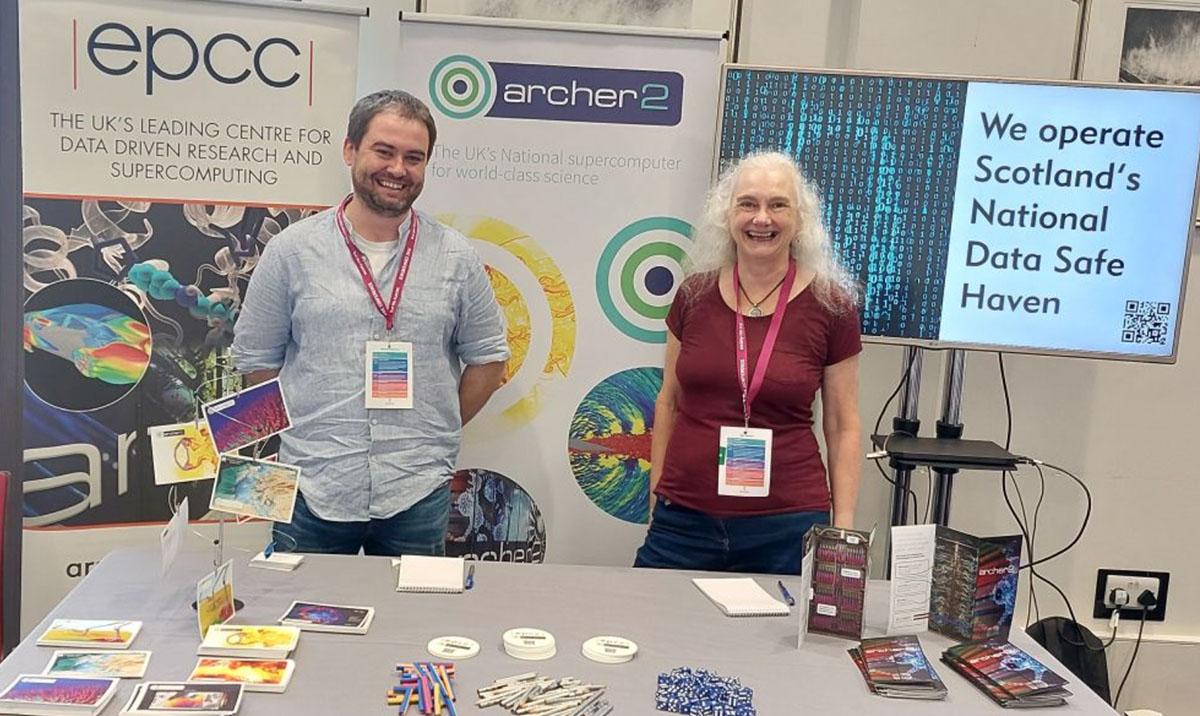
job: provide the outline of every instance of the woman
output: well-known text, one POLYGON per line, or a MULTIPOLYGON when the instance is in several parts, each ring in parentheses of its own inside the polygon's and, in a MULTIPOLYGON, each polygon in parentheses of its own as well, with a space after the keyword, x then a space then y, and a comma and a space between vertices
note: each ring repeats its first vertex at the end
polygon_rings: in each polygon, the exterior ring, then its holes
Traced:
POLYGON ((637 553, 634 566, 796 574, 800 569, 803 535, 815 523, 852 527, 859 483, 860 447, 857 375, 861 347, 856 284, 834 259, 816 193, 790 158, 777 152, 752 153, 725 172, 707 199, 704 220, 689 257, 686 278, 671 307, 663 384, 657 400, 652 444, 651 521, 646 540, 637 553), (829 458, 828 480, 812 427, 813 402, 819 388, 822 400, 822 426, 829 458))

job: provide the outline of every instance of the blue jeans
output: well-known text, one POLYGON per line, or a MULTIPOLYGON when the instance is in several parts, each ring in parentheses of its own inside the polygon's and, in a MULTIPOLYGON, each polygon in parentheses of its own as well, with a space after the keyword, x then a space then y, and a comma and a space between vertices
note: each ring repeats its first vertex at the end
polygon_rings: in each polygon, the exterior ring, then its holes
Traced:
POLYGON ((367 555, 399 556, 405 554, 444 555, 450 504, 449 482, 408 509, 389 518, 352 522, 339 522, 324 520, 311 511, 301 493, 297 495, 291 523, 275 523, 273 537, 278 551, 341 554, 358 554, 360 549, 367 555))
POLYGON ((829 523, 829 513, 817 511, 728 518, 717 518, 682 506, 660 497, 656 504, 644 543, 637 551, 634 566, 641 567, 718 571, 783 574, 800 574, 804 537, 811 526, 829 523))

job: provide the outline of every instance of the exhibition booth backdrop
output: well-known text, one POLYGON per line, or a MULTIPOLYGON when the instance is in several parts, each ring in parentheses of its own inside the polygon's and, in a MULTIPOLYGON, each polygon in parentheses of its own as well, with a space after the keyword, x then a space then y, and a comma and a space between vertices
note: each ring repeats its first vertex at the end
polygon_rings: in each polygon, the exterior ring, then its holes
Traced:
MULTIPOLYGON (((62 43, 25 43, 25 318, 78 342, 87 360, 70 358, 31 331, 26 340, 25 474, 27 551, 40 566, 26 572, 25 591, 55 597, 115 543, 150 539, 170 512, 168 488, 156 484, 145 429, 192 418, 197 404, 234 388, 223 355, 238 304, 262 247, 278 230, 341 197, 348 183, 336 149, 355 90, 355 59, 371 53, 357 44, 357 17, 296 6, 191 3, 184 19, 148 1, 107 3, 31 2, 22 31, 62 43), (125 333, 140 354, 108 361, 94 340, 101 324, 125 333)), ((455 480, 448 551, 484 559, 627 562, 644 529, 654 397, 661 382, 662 319, 680 277, 679 265, 712 168, 722 43, 713 32, 587 28, 406 14, 389 41, 405 61, 372 69, 374 83, 411 89, 431 105, 442 129, 419 207, 471 237, 484 258, 507 321, 514 351, 505 386, 469 427, 455 480)), ((809 91, 801 73, 727 68, 722 158, 760 146, 784 146, 802 158, 822 148, 789 113, 830 99, 809 91), (758 126, 737 127, 735 101, 753 102, 758 126)), ((965 125, 966 83, 925 80, 910 99, 950 117, 935 141, 958 151, 968 126, 989 135, 987 122, 965 125)), ((914 91, 893 77, 857 80, 867 103, 878 109, 881 90, 898 103, 914 91)), ((926 325, 891 326, 907 312, 894 306, 876 334, 930 338, 926 325)), ((953 195, 957 156, 926 178, 953 195)), ((209 482, 176 487, 206 505, 209 482)), ((261 525, 229 535, 252 545, 264 534, 261 525)), ((952 200, 933 204, 948 231, 952 200)), ((1174 322, 1160 342, 1173 354, 1174 322)), ((1190 159, 1194 175, 1195 147, 1172 157, 1190 159)), ((831 75, 829 86, 854 83, 831 75)))
MULTIPOLYGON (((346 115, 355 98, 358 16, 283 4, 190 3, 183 17, 172 2, 32 2, 22 19, 25 105, 24 314, 27 324, 25 409, 25 597, 52 603, 113 546, 154 540, 178 499, 189 497, 193 518, 204 518, 211 481, 157 485, 147 429, 194 419, 198 406, 236 388, 225 356, 238 306, 261 250, 279 230, 342 197, 349 186, 339 151, 346 115)), ((726 49, 720 32, 555 27, 493 19, 407 16, 394 27, 406 61, 381 80, 411 90, 431 105, 440 134, 419 207, 470 237, 483 257, 505 316, 513 352, 503 387, 467 429, 453 492, 447 551, 484 559, 623 563, 632 555, 646 524, 652 407, 661 381, 662 320, 681 275, 680 264, 712 165, 719 73, 726 49), (549 85, 573 89, 567 99, 531 96, 549 85)), ((262 524, 227 526, 229 546, 258 549, 265 538, 262 524)), ((26 626, 41 615, 27 609, 26 626)))

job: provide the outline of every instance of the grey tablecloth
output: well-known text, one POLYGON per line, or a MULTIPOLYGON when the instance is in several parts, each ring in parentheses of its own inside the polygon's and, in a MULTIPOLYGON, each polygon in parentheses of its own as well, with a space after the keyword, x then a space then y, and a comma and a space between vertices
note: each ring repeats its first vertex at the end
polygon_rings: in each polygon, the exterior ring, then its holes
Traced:
MULTIPOLYGON (((950 692, 943 702, 910 702, 871 696, 846 651, 853 642, 810 634, 803 649, 797 649, 798 617, 725 618, 689 581, 695 573, 580 566, 478 563, 474 590, 450 595, 396 593, 395 572, 388 558, 309 556, 294 573, 274 572, 248 567, 248 554, 235 553, 235 594, 247 604, 233 623, 273 623, 295 599, 373 606, 377 614, 368 634, 361 636, 305 632, 293 657, 298 663, 292 682, 284 694, 248 693, 240 711, 248 716, 272 715, 395 714, 384 702, 396 662, 429 659, 425 644, 436 635, 463 635, 481 642, 481 654, 458 664, 459 714, 501 714, 500 706, 482 710, 474 707, 474 690, 498 678, 530 671, 606 684, 615 715, 653 715, 657 675, 680 666, 709 669, 751 686, 759 715, 817 714, 967 716, 1005 712, 946 666, 937 667, 950 692), (548 661, 526 662, 505 655, 501 642, 502 631, 519 626, 543 628, 555 635, 559 654, 548 661), (583 640, 601 634, 628 637, 641 647, 634 660, 621 666, 589 662, 580 652, 583 640)), ((149 549, 122 549, 109 554, 0 666, 0 686, 6 686, 17 674, 43 671, 53 650, 33 643, 52 618, 138 619, 145 624, 132 648, 153 651, 146 679, 183 680, 194 667, 199 640, 193 601, 196 580, 212 568, 212 553, 184 553, 163 580, 159 578, 159 553, 149 549)), ((1053 713, 1111 715, 1115 712, 1073 678, 1071 703, 1053 713)), ((866 617, 876 636, 886 621, 886 582, 873 582, 866 617)), ((1009 638, 1071 679, 1070 673, 1017 629, 1009 638)), ((919 638, 934 663, 951 641, 932 632, 919 638)), ((104 714, 115 714, 131 693, 134 681, 126 681, 104 714)), ((774 591, 774 580, 762 576, 760 584, 774 591)), ((784 580, 795 593, 799 579, 784 580)))

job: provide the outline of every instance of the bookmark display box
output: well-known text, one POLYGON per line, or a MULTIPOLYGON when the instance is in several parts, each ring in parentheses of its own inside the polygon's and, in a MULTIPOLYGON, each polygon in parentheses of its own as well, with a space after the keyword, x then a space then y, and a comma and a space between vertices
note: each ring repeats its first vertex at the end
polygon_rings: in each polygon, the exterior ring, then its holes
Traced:
POLYGON ((939 526, 936 533, 929 622, 931 629, 956 639, 971 641, 1007 637, 1011 626, 1016 600, 1021 549, 1021 535, 981 538, 939 526))
POLYGON ((814 526, 806 536, 805 548, 811 579, 805 616, 807 620, 807 631, 858 640, 862 636, 866 588, 872 533, 825 526, 814 526))

